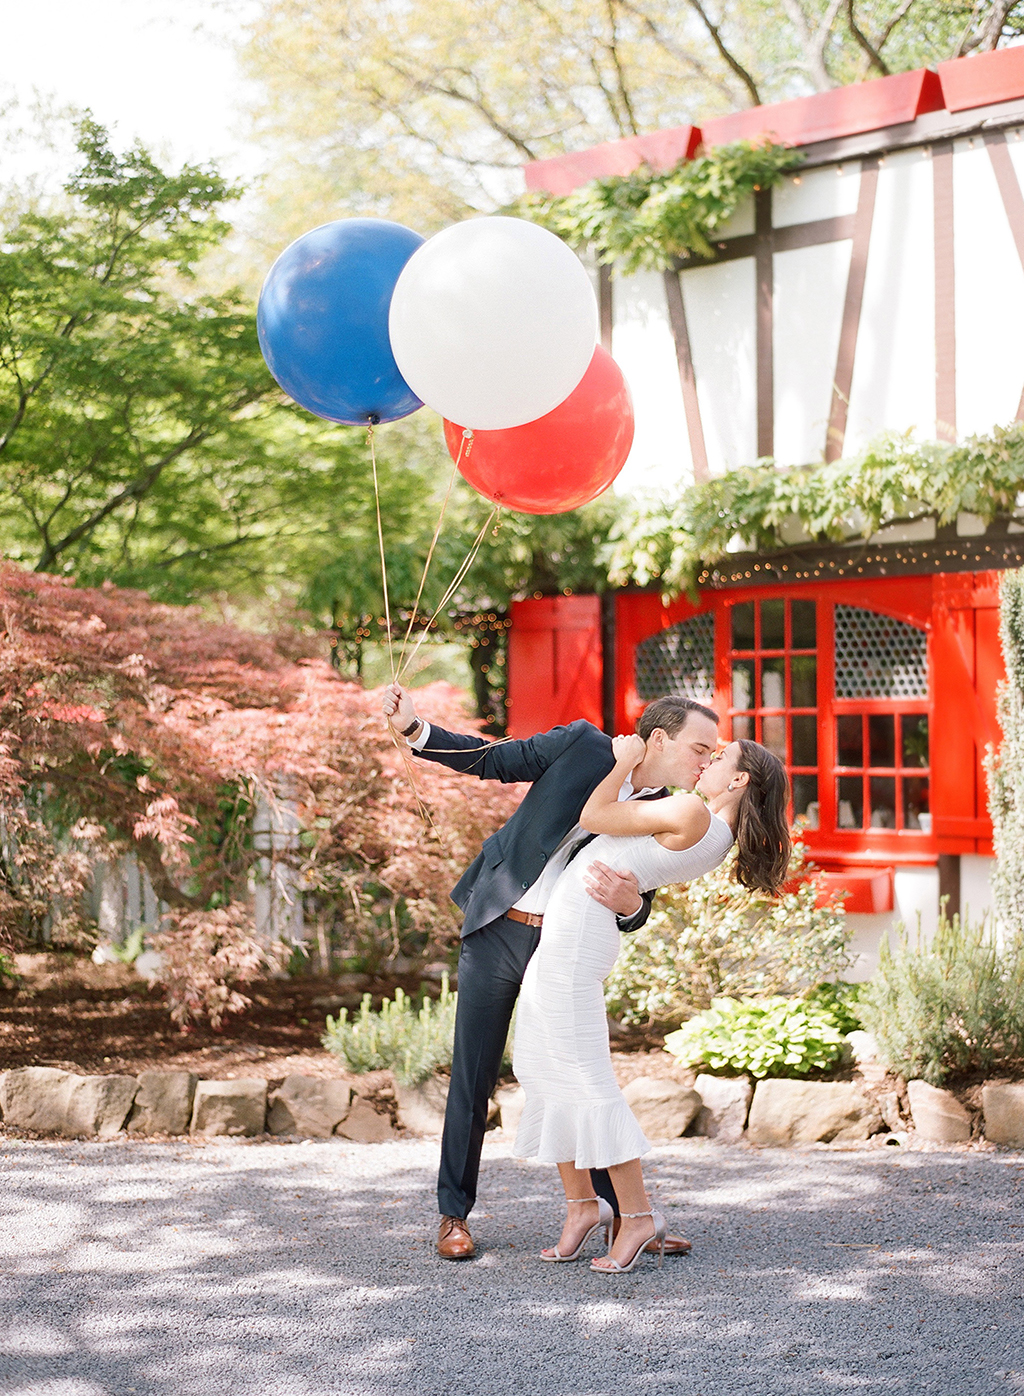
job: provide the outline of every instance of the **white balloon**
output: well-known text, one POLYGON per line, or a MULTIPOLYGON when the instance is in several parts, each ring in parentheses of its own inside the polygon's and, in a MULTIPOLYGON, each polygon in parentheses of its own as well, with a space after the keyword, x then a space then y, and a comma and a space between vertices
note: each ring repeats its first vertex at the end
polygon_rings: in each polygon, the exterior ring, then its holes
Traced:
POLYGON ((414 252, 400 274, 392 296, 389 325, 392 350, 401 373, 415 394, 450 421, 475 429, 504 429, 535 420, 562 403, 580 383, 592 359, 598 332, 598 311, 590 279, 576 255, 553 234, 535 224, 509 217, 485 217, 454 225, 431 238, 414 252))

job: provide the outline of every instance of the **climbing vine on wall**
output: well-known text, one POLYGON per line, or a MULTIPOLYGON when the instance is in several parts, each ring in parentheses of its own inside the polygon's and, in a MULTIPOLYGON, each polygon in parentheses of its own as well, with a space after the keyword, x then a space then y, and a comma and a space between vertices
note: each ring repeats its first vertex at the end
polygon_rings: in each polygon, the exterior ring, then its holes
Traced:
POLYGON ((714 562, 736 548, 764 553, 791 545, 794 541, 839 542, 858 535, 867 538, 886 524, 933 516, 941 527, 962 512, 973 512, 986 521, 1013 514, 1024 491, 1024 423, 1015 422, 986 436, 973 437, 956 446, 939 443, 914 444, 906 435, 883 436, 858 457, 827 464, 781 469, 768 460, 687 488, 677 497, 640 500, 620 517, 610 538, 608 559, 612 583, 660 584, 668 596, 692 589, 702 565, 714 562))
POLYGON ((617 271, 627 274, 643 269, 663 270, 692 256, 711 257, 713 243, 746 196, 779 183, 784 173, 801 164, 804 155, 778 144, 739 142, 683 162, 668 172, 656 173, 645 165, 628 175, 596 179, 563 197, 528 192, 507 211, 544 225, 579 251, 588 247, 602 264, 614 264, 617 271))

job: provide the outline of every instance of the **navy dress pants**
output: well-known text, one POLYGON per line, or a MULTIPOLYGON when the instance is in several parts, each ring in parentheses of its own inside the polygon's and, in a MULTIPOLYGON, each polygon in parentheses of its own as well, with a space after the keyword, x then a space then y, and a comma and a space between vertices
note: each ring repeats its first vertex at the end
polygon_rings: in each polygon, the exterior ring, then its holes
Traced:
MULTIPOLYGON (((513 1010, 529 960, 540 942, 540 929, 501 916, 462 940, 458 973, 458 999, 450 1086, 447 1100, 438 1183, 438 1204, 441 1215, 466 1218, 475 1204, 479 1167, 490 1099, 496 1085, 513 1010)), ((595 1191, 618 1211, 614 1190, 606 1170, 591 1170, 595 1191)))

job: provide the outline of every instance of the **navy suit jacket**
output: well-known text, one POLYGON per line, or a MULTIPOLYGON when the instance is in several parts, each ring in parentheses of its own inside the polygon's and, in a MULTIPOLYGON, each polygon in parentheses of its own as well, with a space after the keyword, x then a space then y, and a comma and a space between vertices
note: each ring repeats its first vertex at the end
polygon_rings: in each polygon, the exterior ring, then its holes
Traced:
MULTIPOLYGON (((432 724, 429 737, 418 755, 466 774, 507 783, 530 782, 532 786, 511 818, 483 843, 481 851, 452 891, 452 900, 464 911, 463 938, 508 911, 541 874, 547 860, 576 823, 590 794, 614 766, 611 739, 591 723, 581 719, 526 739, 496 744, 479 737, 449 732, 432 724)), ((621 930, 637 930, 649 918, 652 894, 642 891, 643 905, 633 918, 618 918, 621 930)))

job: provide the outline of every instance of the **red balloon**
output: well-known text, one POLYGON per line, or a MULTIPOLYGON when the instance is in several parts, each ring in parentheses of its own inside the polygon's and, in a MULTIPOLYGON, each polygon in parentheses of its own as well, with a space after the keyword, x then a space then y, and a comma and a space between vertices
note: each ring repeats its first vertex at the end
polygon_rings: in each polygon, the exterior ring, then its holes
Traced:
POLYGON ((632 399, 624 377, 610 354, 598 345, 586 374, 570 396, 545 416, 520 426, 499 430, 477 430, 464 440, 463 428, 445 419, 445 441, 464 478, 481 494, 504 507, 532 514, 555 514, 576 509, 601 494, 618 475, 630 451, 635 430, 632 399))

